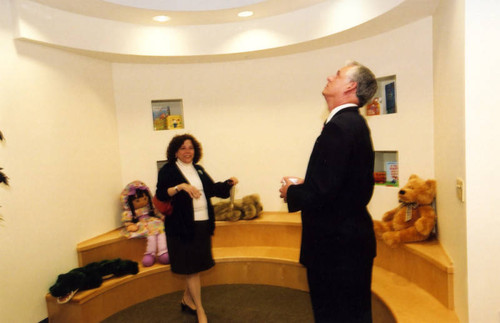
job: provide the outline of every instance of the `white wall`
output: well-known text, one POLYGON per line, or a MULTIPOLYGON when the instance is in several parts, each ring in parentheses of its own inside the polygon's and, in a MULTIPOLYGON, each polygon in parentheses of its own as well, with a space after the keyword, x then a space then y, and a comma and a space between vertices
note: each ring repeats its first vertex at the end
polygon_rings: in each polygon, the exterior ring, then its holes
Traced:
MULTIPOLYGON (((240 179, 237 197, 253 193, 260 193, 265 209, 270 211, 287 210, 278 193, 280 178, 285 175, 304 175, 312 145, 321 128, 327 111, 321 92, 326 82, 326 77, 343 65, 346 59, 355 59, 369 66, 378 76, 397 75, 397 95, 399 114, 390 116, 372 117, 369 121, 372 128, 375 148, 379 150, 400 150, 401 180, 406 181, 412 172, 427 178, 434 176, 433 127, 432 76, 432 22, 430 17, 420 21, 378 36, 340 46, 293 55, 255 60, 205 64, 161 65, 113 64, 113 71, 120 138, 120 148, 124 183, 138 178, 152 186, 156 185, 156 160, 165 159, 165 149, 172 136, 177 133, 190 132, 202 142, 205 153, 203 163, 213 178, 221 180, 234 175, 240 179), (154 131, 152 125, 151 100, 183 98, 186 129, 182 131, 154 131)), ((397 205, 397 189, 383 187, 377 189, 371 208, 375 217, 380 217, 383 212, 397 205)))
MULTIPOLYGON (((134 179, 141 179, 153 188, 156 183, 156 161, 164 158, 166 145, 175 132, 165 131, 155 132, 152 127, 151 100, 183 97, 187 133, 191 132, 202 141, 205 151, 204 165, 215 180, 234 176, 241 178, 237 196, 260 193, 266 210, 286 210, 278 196, 279 180, 284 174, 303 176, 312 146, 326 115, 326 107, 321 94, 327 74, 334 73, 348 59, 355 59, 371 67, 378 76, 397 74, 398 115, 370 119, 376 149, 400 150, 401 178, 407 178, 412 172, 428 178, 434 176, 433 159, 432 73, 432 21, 427 18, 390 32, 348 44, 300 54, 254 60, 207 64, 153 65, 111 64, 32 44, 12 41, 7 0, 0 0, 0 99, 0 129, 8 139, 0 145, 0 164, 11 178, 11 188, 0 188, 1 213, 6 220, 0 227, 0 246, 2 265, 7 258, 12 266, 1 266, 0 317, 7 321, 38 321, 47 316, 43 296, 58 274, 76 266, 76 243, 118 226, 120 206, 115 199, 125 184, 134 179), (401 133, 408 134, 409 141, 402 140, 401 133), (411 123, 413 128, 402 126, 411 123)), ((397 204, 396 190, 381 188, 376 191, 371 207, 374 217, 397 204)))
POLYGON ((467 200, 467 240, 469 296, 469 314, 470 322, 500 322, 500 276, 498 272, 500 267, 500 245, 498 235, 500 231, 500 214, 498 208, 498 200, 500 176, 498 169, 500 162, 499 128, 500 112, 496 104, 496 97, 499 91, 500 71, 498 67, 500 62, 498 38, 500 3, 496 0, 485 0, 481 1, 465 0, 465 60, 466 144, 467 200))
POLYGON ((466 206, 457 198, 455 185, 457 177, 466 180, 465 171, 465 96, 464 43, 464 0, 442 0, 434 15, 434 68, 435 128, 436 159, 435 157, 438 202, 437 207, 439 235, 440 242, 448 252, 454 264, 455 311, 463 323, 468 321, 467 259, 466 220, 466 206))
MULTIPOLYGON (((411 174, 416 174, 425 179, 434 178, 434 145, 433 141, 434 133, 432 63, 432 20, 430 17, 374 38, 370 42, 364 44, 364 51, 376 59, 372 64, 376 64, 375 72, 378 77, 396 75, 396 90, 397 114, 367 117, 371 128, 375 151, 398 151, 400 186, 404 186, 411 174)), ((369 207, 373 217, 380 219, 384 213, 398 205, 398 187, 390 187, 376 186, 372 200, 369 207)))
POLYGON ((114 228, 118 225, 118 195, 122 189, 116 120, 111 75, 111 65, 105 62, 78 56, 35 44, 13 41, 9 13, 9 0, 0 0, 0 128, 7 140, 0 144, 0 166, 10 178, 10 188, 0 186, 0 213, 4 219, 0 226, 0 317, 2 322, 37 322, 47 317, 44 295, 55 281, 58 274, 65 272, 77 266, 76 243, 114 228))

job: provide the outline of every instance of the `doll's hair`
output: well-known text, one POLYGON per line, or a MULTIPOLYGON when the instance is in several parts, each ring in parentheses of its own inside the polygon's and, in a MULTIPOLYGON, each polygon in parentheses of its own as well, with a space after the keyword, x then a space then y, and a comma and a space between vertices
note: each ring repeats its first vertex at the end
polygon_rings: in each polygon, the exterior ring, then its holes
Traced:
POLYGON ((167 162, 170 163, 175 163, 176 159, 176 154, 186 140, 190 140, 192 143, 195 151, 193 159, 193 164, 196 164, 202 157, 202 149, 201 145, 192 135, 188 134, 184 134, 180 135, 177 135, 173 137, 169 144, 166 152, 167 162))
POLYGON ((135 209, 133 203, 134 200, 141 197, 146 196, 148 197, 148 202, 150 211, 149 214, 151 216, 155 216, 154 212, 154 208, 152 202, 151 196, 148 190, 145 190, 138 188, 135 190, 135 194, 130 194, 127 198, 127 204, 132 213, 132 222, 137 224, 138 220, 138 219, 135 213, 135 209))

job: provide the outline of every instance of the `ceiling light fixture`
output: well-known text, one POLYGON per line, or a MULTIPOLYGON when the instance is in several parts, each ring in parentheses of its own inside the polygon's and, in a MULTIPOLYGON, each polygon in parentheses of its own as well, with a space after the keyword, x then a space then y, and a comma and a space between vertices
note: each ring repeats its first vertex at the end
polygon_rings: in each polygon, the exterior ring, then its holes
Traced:
POLYGON ((170 20, 171 18, 167 16, 161 15, 159 16, 152 17, 154 18, 152 19, 158 22, 166 22, 170 20))
POLYGON ((245 11, 241 12, 237 15, 240 17, 249 17, 253 15, 254 13, 251 11, 245 11))

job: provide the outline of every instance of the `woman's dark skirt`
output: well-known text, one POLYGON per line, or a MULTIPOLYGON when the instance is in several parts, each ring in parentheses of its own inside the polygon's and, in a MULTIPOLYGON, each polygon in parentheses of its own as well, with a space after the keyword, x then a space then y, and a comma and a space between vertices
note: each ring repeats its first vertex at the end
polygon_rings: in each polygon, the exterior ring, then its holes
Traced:
POLYGON ((212 254, 211 236, 209 232, 209 221, 195 221, 195 228, 193 238, 188 240, 182 239, 179 236, 167 235, 167 242, 171 265, 172 272, 179 274, 194 274, 209 269, 215 265, 212 254))

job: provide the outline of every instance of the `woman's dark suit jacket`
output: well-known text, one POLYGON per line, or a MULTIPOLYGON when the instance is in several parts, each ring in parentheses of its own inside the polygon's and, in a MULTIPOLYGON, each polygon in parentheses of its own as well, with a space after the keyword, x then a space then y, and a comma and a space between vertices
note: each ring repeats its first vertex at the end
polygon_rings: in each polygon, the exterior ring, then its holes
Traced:
POLYGON ((349 107, 338 112, 324 127, 314 146, 309 162, 304 183, 300 185, 290 185, 287 194, 287 204, 290 212, 302 210, 302 236, 300 262, 307 267, 327 267, 340 264, 355 265, 362 265, 372 260, 376 253, 376 244, 371 217, 366 208, 372 196, 374 181, 373 177, 374 155, 369 128, 356 107, 349 107))
MULTIPOLYGON (((192 199, 186 191, 181 191, 172 197, 168 196, 167 189, 183 183, 189 183, 177 166, 175 162, 164 164, 159 172, 156 193, 157 198, 161 201, 172 201, 173 209, 173 213, 165 218, 165 230, 167 235, 172 235, 187 239, 191 238, 194 232, 194 213, 192 199)), ((214 212, 210 198, 214 196, 225 198, 229 197, 231 186, 228 181, 215 183, 200 165, 194 164, 202 183, 207 204, 209 219, 210 234, 213 235, 215 228, 215 219, 214 212)))

